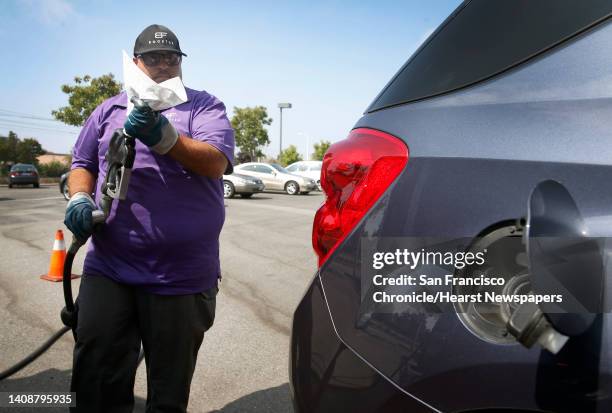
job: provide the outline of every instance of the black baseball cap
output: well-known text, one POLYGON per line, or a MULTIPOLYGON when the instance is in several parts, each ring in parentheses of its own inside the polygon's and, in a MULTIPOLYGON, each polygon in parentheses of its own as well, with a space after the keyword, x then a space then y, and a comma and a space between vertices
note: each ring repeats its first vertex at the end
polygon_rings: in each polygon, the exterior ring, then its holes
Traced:
POLYGON ((188 56, 181 51, 178 39, 174 33, 165 26, 161 25, 153 24, 143 30, 136 39, 134 47, 134 56, 146 53, 160 51, 169 51, 178 53, 184 56, 188 56))

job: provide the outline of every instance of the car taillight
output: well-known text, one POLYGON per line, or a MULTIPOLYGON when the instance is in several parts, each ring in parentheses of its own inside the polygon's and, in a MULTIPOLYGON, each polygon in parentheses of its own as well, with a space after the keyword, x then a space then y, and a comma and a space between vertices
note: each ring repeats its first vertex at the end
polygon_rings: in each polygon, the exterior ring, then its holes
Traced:
POLYGON ((312 238, 313 247, 319 258, 320 267, 401 172, 408 161, 408 149, 405 143, 397 137, 380 131, 364 128, 359 128, 351 131, 347 139, 338 142, 330 146, 323 159, 321 179, 321 186, 326 195, 326 201, 318 210, 314 218, 312 238))

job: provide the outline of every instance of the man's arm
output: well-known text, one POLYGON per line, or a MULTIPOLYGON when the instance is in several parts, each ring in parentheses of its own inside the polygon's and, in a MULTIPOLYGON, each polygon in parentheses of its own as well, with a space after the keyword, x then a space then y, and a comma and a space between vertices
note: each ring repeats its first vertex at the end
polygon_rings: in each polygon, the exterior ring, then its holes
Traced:
POLYGON ((87 194, 92 194, 96 180, 96 178, 91 172, 84 168, 74 168, 70 173, 68 180, 70 195, 71 196, 78 192, 83 192, 87 194))
POLYGON ((161 155, 168 155, 186 168, 199 175, 219 180, 227 169, 231 170, 231 165, 227 161, 232 159, 234 145, 233 132, 231 125, 225 114, 225 107, 219 100, 210 105, 202 104, 194 116, 192 127, 193 137, 181 135, 165 116, 152 110, 147 104, 135 101, 134 107, 128 116, 124 124, 125 133, 138 139, 153 151, 161 155))
POLYGON ((182 165, 187 169, 199 175, 216 179, 221 178, 227 167, 227 159, 223 153, 213 146, 205 142, 195 140, 186 136, 180 135, 175 145, 169 150, 167 154, 182 165))

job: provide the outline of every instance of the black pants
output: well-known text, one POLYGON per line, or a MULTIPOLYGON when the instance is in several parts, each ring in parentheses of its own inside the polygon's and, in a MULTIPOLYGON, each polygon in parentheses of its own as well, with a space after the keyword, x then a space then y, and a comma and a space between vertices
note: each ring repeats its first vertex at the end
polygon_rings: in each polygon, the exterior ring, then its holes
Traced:
POLYGON ((141 340, 144 349, 147 375, 147 412, 186 412, 191 382, 204 332, 212 326, 215 314, 217 287, 198 294, 174 296, 154 295, 133 287, 114 282, 106 277, 83 275, 77 302, 78 315, 77 336, 74 352, 71 391, 76 393, 76 406, 71 412, 103 413, 132 412, 134 401, 133 389, 141 340))

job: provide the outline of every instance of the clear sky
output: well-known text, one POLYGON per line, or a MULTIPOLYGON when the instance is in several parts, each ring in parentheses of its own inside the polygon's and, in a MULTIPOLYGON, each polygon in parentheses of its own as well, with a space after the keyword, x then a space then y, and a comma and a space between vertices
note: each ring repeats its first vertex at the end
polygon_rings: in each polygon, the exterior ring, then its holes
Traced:
POLYGON ((121 81, 121 49, 132 53, 134 41, 142 29, 153 23, 166 25, 177 34, 183 51, 189 55, 183 61, 183 79, 186 86, 210 92, 224 101, 231 117, 233 107, 264 105, 273 119, 269 129, 270 145, 263 151, 270 155, 277 156, 279 141, 279 102, 291 102, 294 108, 283 110, 283 148, 294 143, 303 155, 309 139, 311 153, 313 143, 322 139, 334 141, 344 138, 371 101, 421 43, 459 4, 460 0, 366 1, 164 1, 133 1, 5 0, 0 3, 0 33, 4 58, 0 66, 0 136, 13 129, 20 138, 35 137, 50 152, 69 153, 80 129, 38 118, 52 118, 51 111, 67 104, 67 96, 60 91, 61 84, 71 83, 74 76, 88 74, 95 76, 111 72, 121 81))

